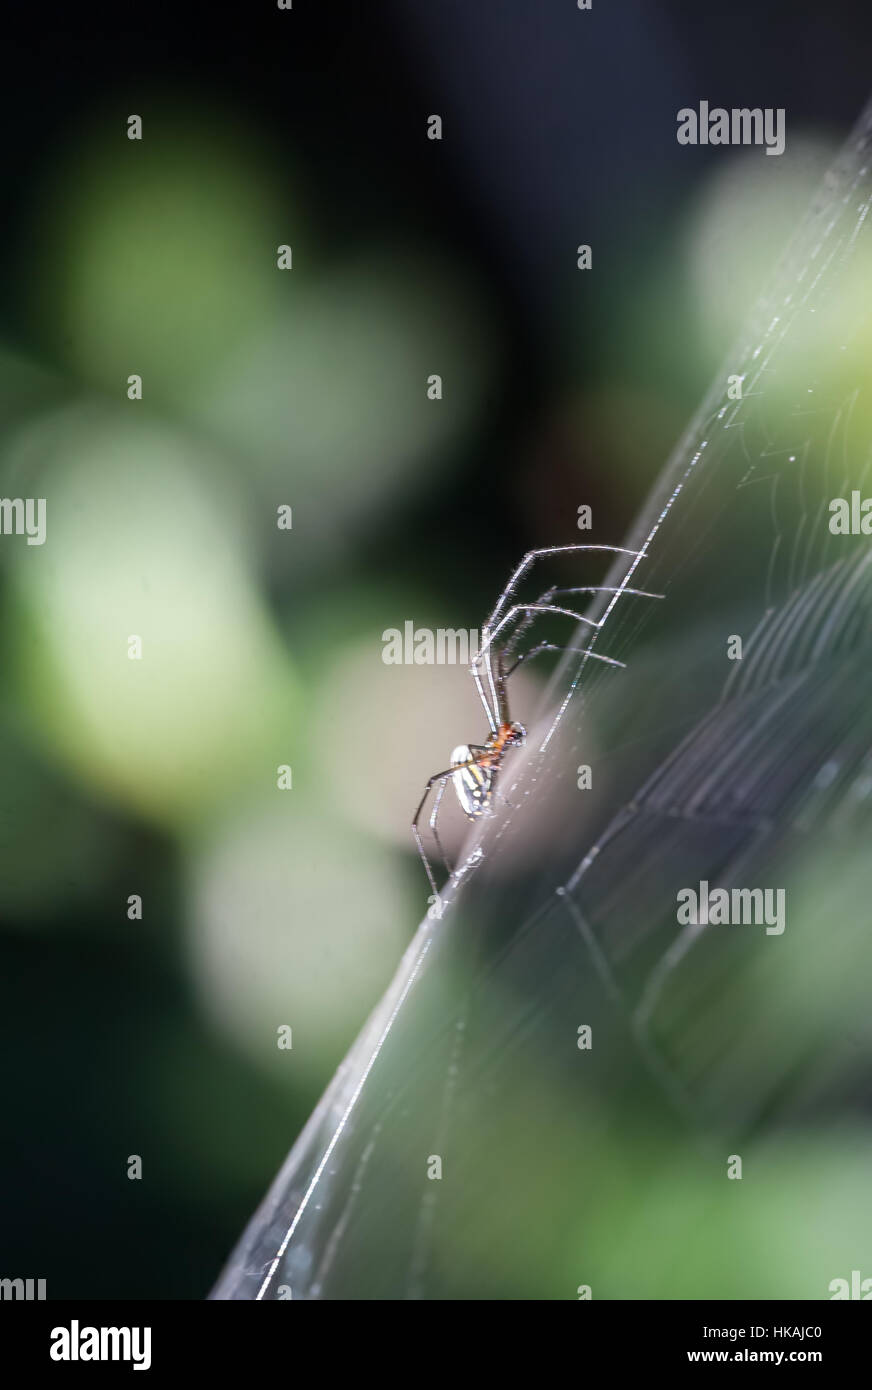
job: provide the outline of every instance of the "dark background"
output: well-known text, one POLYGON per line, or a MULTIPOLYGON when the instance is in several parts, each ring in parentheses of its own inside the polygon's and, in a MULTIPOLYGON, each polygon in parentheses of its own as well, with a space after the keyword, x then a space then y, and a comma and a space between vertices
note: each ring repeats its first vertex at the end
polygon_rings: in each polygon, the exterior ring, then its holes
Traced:
MULTIPOLYGON (((55 167, 75 171, 80 133, 104 112, 150 114, 170 93, 204 109, 216 103, 264 134, 277 186, 296 180, 305 190, 309 241, 326 273, 356 247, 379 247, 388 258, 412 244, 456 267, 475 285, 493 347, 474 416, 364 520, 345 529, 329 564, 265 565, 259 577, 263 604, 293 646, 296 618, 336 597, 340 635, 345 595, 420 595, 458 623, 475 624, 512 565, 530 545, 572 543, 578 503, 594 507, 596 540, 618 543, 729 345, 718 322, 706 331, 687 257, 693 202, 731 152, 679 147, 674 138, 676 109, 708 98, 711 104, 786 107, 789 155, 798 131, 837 146, 868 96, 868 6, 602 4, 582 15, 569 0, 374 4, 296 3, 289 14, 264 6, 40 10, 29 33, 7 20, 0 97, 3 137, 2 346, 18 358, 60 375, 63 385, 31 387, 6 371, 0 394, 4 432, 83 387, 64 355, 65 321, 35 307, 34 288, 65 255, 66 211, 43 196, 55 167), (578 274, 574 247, 594 246, 594 272, 578 274), (423 138, 429 112, 444 116, 442 143, 423 138)), ((2 1137, 0 1274, 48 1278, 49 1296, 201 1298, 367 1012, 357 997, 303 1075, 261 1067, 203 1007, 186 956, 186 839, 94 786, 31 740, 19 755, 18 692, 7 651, 5 786, 0 804, 2 1137), (99 867, 80 871, 75 843, 45 892, 45 845, 68 839, 76 824, 99 867), (133 929, 118 912, 133 884, 148 902, 148 932, 133 929), (127 1154, 144 1154, 145 1181, 127 1181, 127 1154)), ((747 217, 748 246, 724 241, 723 268, 772 264, 803 201, 792 184, 780 216, 747 217)), ((399 844, 392 850, 410 909, 398 929, 409 938, 425 905, 416 860, 399 844)), ((428 749, 408 754, 410 789, 436 768, 428 749)), ((298 634, 302 670, 323 657, 298 634)), ((753 151, 759 170, 781 178, 780 162, 753 151)), ((341 401, 343 385, 325 370, 325 394, 341 401)), ((437 740, 450 748, 454 730, 446 723, 437 740)))

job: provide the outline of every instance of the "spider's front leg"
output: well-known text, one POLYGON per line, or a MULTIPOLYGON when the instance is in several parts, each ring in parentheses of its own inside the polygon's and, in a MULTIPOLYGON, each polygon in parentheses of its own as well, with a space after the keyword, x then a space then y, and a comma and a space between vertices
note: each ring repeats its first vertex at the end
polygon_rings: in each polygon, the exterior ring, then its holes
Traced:
POLYGON ((623 547, 604 544, 577 544, 538 548, 527 552, 511 576, 485 626, 489 630, 496 624, 506 605, 524 575, 536 561, 552 556, 571 552, 600 551, 616 554, 626 554, 637 560, 641 559, 646 553, 645 549, 637 551, 623 547))

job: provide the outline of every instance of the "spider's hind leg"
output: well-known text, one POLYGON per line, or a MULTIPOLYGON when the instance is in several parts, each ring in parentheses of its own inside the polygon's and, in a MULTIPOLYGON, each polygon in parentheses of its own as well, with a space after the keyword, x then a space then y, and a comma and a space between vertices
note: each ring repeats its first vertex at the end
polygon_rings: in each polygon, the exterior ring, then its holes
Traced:
POLYGON ((428 798, 434 785, 439 784, 434 806, 428 823, 439 851, 440 858, 449 876, 453 878, 454 872, 450 867, 439 836, 436 823, 446 781, 464 767, 477 765, 477 759, 472 758, 466 762, 458 764, 431 776, 428 780, 412 821, 412 832, 433 894, 438 902, 440 896, 419 828, 420 819, 428 798))
MULTIPOLYGON (((447 779, 454 774, 455 769, 451 768, 431 776, 428 780, 412 821, 411 828, 432 892, 438 903, 440 897, 429 859, 427 855, 419 828, 419 822, 426 803, 434 785, 439 783, 442 790, 447 779)), ((445 860, 437 834, 436 842, 440 850, 440 856, 445 860)), ((441 802, 441 790, 438 798, 441 802)))
POLYGON ((447 783, 447 778, 443 778, 436 793, 428 824, 438 850, 442 864, 449 877, 453 877, 454 871, 444 850, 438 831, 437 822, 440 805, 447 783))

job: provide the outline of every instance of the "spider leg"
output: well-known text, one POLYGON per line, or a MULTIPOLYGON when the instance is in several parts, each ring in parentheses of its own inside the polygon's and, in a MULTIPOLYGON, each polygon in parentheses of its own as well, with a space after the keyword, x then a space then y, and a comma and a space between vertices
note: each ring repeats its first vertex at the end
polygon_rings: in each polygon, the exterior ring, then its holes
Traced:
POLYGON ((493 668, 493 662, 490 649, 496 631, 500 629, 504 620, 499 617, 524 574, 537 559, 563 553, 586 551, 601 551, 617 554, 627 554, 638 560, 647 553, 644 549, 640 551, 609 545, 574 544, 565 546, 547 547, 529 551, 514 571, 502 592, 493 611, 482 629, 482 644, 470 667, 480 697, 488 715, 492 731, 496 728, 494 711, 498 715, 502 707, 500 695, 502 676, 496 678, 493 668), (490 695, 490 702, 484 692, 481 673, 482 663, 485 668, 490 695))
MULTIPOLYGON (((492 707, 485 693, 478 661, 478 656, 476 656, 470 666, 470 671, 473 676, 477 691, 487 716, 489 728, 492 733, 496 733, 498 725, 494 715, 492 707)), ((493 683, 492 674, 488 666, 491 688, 493 693, 494 705, 496 705, 496 694, 493 683)))
POLYGON ((623 669, 626 664, 615 659, 596 653, 591 649, 563 646, 546 642, 542 642, 520 655, 505 673, 506 680, 522 662, 531 660, 544 651, 565 652, 573 652, 586 655, 592 658, 623 669))
POLYGON ((444 868, 449 877, 454 873, 446 855, 438 833, 437 820, 441 802, 447 783, 447 779, 443 779, 439 784, 434 800, 428 824, 434 839, 444 868))
POLYGON ((601 628, 602 622, 593 621, 577 611, 553 604, 534 604, 522 605, 513 605, 488 634, 479 651, 479 658, 486 658, 491 646, 500 632, 519 614, 525 615, 540 612, 546 612, 571 617, 595 629, 601 628))
POLYGON ((627 554, 638 559, 646 554, 646 550, 636 551, 625 548, 608 545, 575 544, 563 546, 549 547, 531 550, 522 559, 503 590, 492 613, 485 626, 485 630, 489 630, 498 619, 506 603, 525 573, 537 559, 557 554, 581 551, 604 551, 617 554, 627 554))
POLYGON ((493 668, 492 659, 489 646, 479 649, 470 667, 477 690, 487 712, 492 734, 496 732, 499 722, 499 714, 501 710, 501 703, 493 668), (483 688, 480 667, 483 656, 492 703, 488 701, 483 688), (497 711, 496 716, 491 710, 497 711))
MULTIPOLYGON (((591 585, 566 588, 555 586, 542 593, 536 601, 537 605, 550 604, 557 595, 607 593, 618 595, 625 593, 642 597, 663 598, 663 595, 624 586, 591 585)), ((524 633, 528 630, 534 620, 533 614, 528 614, 515 629, 503 648, 503 659, 512 655, 524 633)), ((548 649, 578 651, 597 659, 597 654, 590 650, 553 646, 549 644, 540 644, 535 648, 519 658, 505 674, 506 678, 522 660, 528 660, 540 651, 548 649)), ((610 659, 598 657, 602 660, 610 659)))
POLYGON ((592 593, 603 593, 628 594, 661 599, 666 595, 636 589, 626 586, 585 586, 569 588, 553 588, 546 591, 539 601, 561 594, 592 593))
POLYGON ((439 895, 429 860, 427 856, 418 826, 421 815, 428 797, 434 784, 438 782, 443 784, 453 773, 456 769, 452 768, 430 776, 412 821, 412 832, 433 893, 438 900, 439 895))
MULTIPOLYGON (((412 832, 434 896, 439 900, 439 894, 419 829, 419 823, 423 809, 434 784, 440 783, 443 788, 447 779, 463 768, 478 765, 478 760, 473 758, 431 776, 428 780, 412 821, 412 832)), ((433 826, 440 853, 444 861, 444 854, 433 826)), ((439 796, 441 802, 441 789, 439 796)))

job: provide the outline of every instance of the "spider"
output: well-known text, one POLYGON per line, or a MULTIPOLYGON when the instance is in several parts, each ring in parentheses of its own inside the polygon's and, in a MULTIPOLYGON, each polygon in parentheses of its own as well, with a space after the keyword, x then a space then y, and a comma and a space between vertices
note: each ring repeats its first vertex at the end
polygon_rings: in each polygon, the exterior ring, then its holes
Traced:
POLYGON ((461 744, 452 751, 450 768, 430 776, 412 821, 412 832, 437 905, 440 900, 433 871, 425 850, 418 823, 434 785, 438 787, 428 825, 447 873, 452 874, 438 834, 437 819, 446 784, 451 778, 462 811, 471 822, 491 813, 498 775, 507 749, 520 747, 526 739, 526 728, 510 716, 506 682, 522 662, 528 662, 547 650, 576 652, 618 668, 625 664, 588 648, 562 647, 544 640, 516 657, 507 668, 521 637, 538 615, 546 613, 571 617, 596 629, 603 625, 553 601, 558 595, 608 593, 657 598, 664 596, 622 586, 587 586, 576 588, 550 588, 534 604, 507 604, 523 576, 536 560, 561 553, 597 550, 632 556, 638 560, 646 553, 613 546, 577 544, 530 550, 513 572, 481 632, 481 645, 469 668, 488 720, 489 732, 484 744, 461 744), (501 645, 495 645, 497 638, 519 618, 520 622, 501 645))

